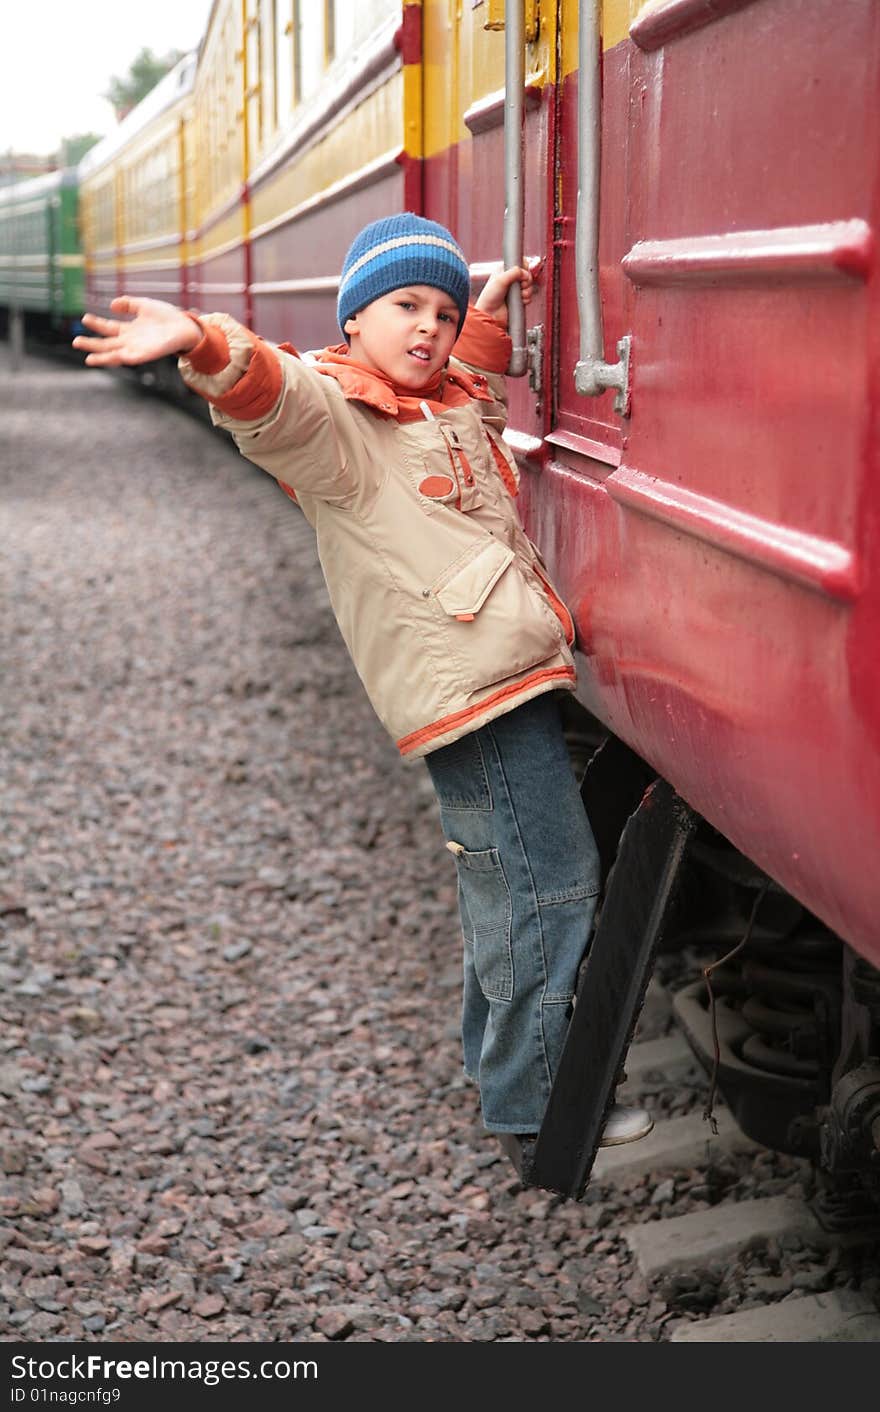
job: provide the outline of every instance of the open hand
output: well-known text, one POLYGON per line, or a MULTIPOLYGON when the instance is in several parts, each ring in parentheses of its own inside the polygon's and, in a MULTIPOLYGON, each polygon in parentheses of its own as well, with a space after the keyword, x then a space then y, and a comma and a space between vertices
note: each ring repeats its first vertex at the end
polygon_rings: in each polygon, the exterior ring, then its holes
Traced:
POLYGON ((189 315, 175 306, 155 299, 121 296, 111 302, 111 310, 118 315, 133 315, 131 319, 105 318, 89 313, 83 314, 82 323, 100 337, 77 336, 73 340, 73 347, 86 351, 86 365, 111 367, 144 363, 171 354, 179 355, 189 351, 202 339, 202 331, 198 323, 189 315))
POLYGON ((508 325, 508 309, 507 302, 510 289, 515 283, 519 282, 523 303, 528 304, 531 300, 534 282, 541 261, 537 260, 527 267, 511 267, 497 271, 491 275, 476 301, 475 306, 491 316, 505 329, 508 325))

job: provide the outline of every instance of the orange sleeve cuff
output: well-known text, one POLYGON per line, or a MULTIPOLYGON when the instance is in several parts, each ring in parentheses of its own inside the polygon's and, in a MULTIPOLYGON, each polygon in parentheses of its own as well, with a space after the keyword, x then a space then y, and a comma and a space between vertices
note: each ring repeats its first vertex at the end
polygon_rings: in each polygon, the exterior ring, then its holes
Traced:
POLYGON ((490 315, 470 304, 461 333, 453 349, 453 354, 458 360, 492 373, 504 373, 509 365, 513 343, 506 331, 490 315))
POLYGON ((274 352, 260 339, 256 338, 248 369, 229 392, 218 398, 211 399, 220 411, 233 419, 244 421, 258 420, 268 415, 277 403, 281 392, 283 379, 280 361, 274 352))
POLYGON ((230 357, 228 342, 222 330, 215 325, 204 325, 196 316, 191 314, 202 330, 203 338, 186 356, 193 371, 210 376, 218 374, 226 368, 229 363, 230 357))

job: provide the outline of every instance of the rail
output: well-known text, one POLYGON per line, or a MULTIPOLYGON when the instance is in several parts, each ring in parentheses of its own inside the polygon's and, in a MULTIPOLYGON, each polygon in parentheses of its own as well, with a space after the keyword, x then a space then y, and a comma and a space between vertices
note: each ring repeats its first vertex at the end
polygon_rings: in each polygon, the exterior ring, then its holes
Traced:
POLYGON ((578 185, 575 242, 576 284, 580 335, 579 358, 574 371, 575 391, 582 396, 598 396, 610 389, 616 389, 614 409, 624 416, 628 410, 630 335, 625 335, 617 344, 618 362, 610 365, 604 358, 604 335, 599 282, 599 233, 601 154, 601 72, 599 0, 578 0, 578 185))
MULTIPOLYGON (((505 268, 522 265, 524 227, 523 137, 525 74, 524 20, 523 0, 505 0, 505 43, 504 163, 505 167, 505 206, 503 230, 503 259, 505 268)), ((519 282, 511 286, 508 297, 508 329, 513 347, 507 371, 509 376, 521 376, 527 371, 528 359, 525 332, 525 311, 519 282)))

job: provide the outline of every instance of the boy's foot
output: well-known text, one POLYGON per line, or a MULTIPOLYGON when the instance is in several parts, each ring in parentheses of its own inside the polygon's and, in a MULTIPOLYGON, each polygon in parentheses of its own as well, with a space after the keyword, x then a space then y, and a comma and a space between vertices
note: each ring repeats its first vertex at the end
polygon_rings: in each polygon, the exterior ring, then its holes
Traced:
POLYGON ((599 1142, 599 1148, 622 1144, 638 1140, 648 1135, 654 1126, 653 1119, 648 1111, 642 1108, 613 1104, 599 1142))
POLYGON ((536 1133, 521 1134, 507 1133, 495 1133, 496 1138, 521 1180, 526 1184, 530 1174, 533 1159, 535 1143, 537 1137, 536 1133))
MULTIPOLYGON (((633 1142, 646 1136, 653 1130, 654 1122, 649 1112, 642 1108, 614 1104, 611 1109, 598 1145, 601 1148, 633 1142)), ((537 1133, 495 1133, 496 1138, 522 1180, 527 1184, 533 1168, 537 1133)))
POLYGON ((503 1150, 512 1161, 517 1162, 521 1155, 523 1149, 535 1144, 537 1133, 498 1133, 494 1134, 503 1150))

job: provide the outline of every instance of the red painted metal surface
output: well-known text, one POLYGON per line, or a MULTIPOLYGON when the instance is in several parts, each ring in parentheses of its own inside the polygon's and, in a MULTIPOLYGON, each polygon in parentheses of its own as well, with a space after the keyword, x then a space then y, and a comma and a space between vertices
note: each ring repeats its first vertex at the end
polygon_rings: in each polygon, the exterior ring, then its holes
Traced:
POLYGON ((570 380, 578 349, 574 275, 576 77, 560 93, 562 200, 557 228, 560 292, 555 354, 558 377, 551 461, 523 477, 526 516, 575 612, 582 649, 581 694, 585 704, 647 759, 712 823, 874 963, 880 963, 880 512, 876 231, 878 219, 880 10, 862 0, 826 7, 765 0, 710 15, 707 6, 677 0, 645 50, 623 43, 605 57, 603 109, 603 206, 600 256, 607 357, 624 331, 633 337, 633 415, 623 422, 611 410, 611 396, 580 400, 570 380))
POLYGON ((404 3, 401 23, 394 35, 394 43, 401 55, 401 59, 404 64, 422 63, 422 13, 420 4, 404 3))
POLYGON ((244 256, 240 245, 219 255, 200 260, 195 260, 190 264, 189 283, 193 306, 204 311, 221 308, 237 319, 245 320, 244 256))
POLYGON ((264 231, 256 230, 251 247, 255 331, 275 342, 291 341, 302 350, 317 348, 340 341, 342 336, 336 321, 336 282, 347 249, 356 232, 369 222, 400 208, 406 196, 406 173, 399 163, 390 163, 390 170, 373 175, 330 200, 317 202, 294 217, 264 231))

